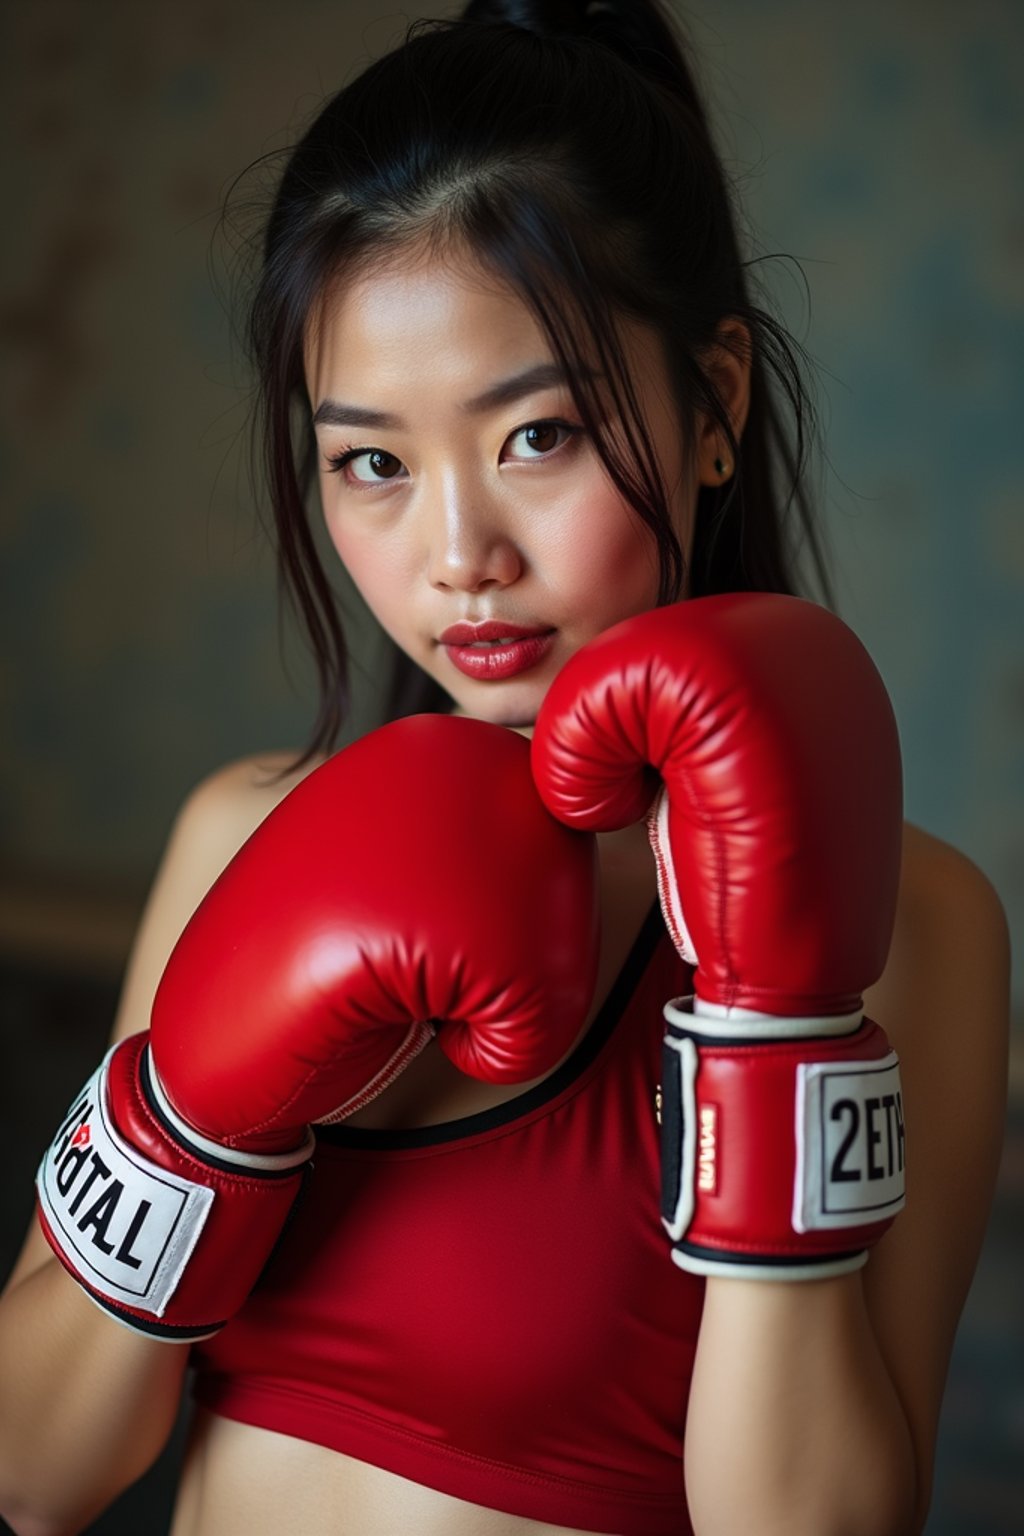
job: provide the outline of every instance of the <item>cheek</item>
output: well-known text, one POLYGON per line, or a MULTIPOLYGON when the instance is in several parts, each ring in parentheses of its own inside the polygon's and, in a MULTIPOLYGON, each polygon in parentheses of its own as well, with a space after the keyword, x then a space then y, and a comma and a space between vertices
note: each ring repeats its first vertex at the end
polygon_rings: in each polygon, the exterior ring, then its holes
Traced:
POLYGON ((406 606, 405 580, 400 561, 385 539, 358 531, 329 516, 324 521, 330 542, 350 579, 371 611, 386 630, 391 630, 390 616, 406 606))
POLYGON ((612 610, 622 616, 653 606, 656 600, 659 581, 657 550, 653 536, 630 506, 605 488, 602 495, 590 498, 583 508, 559 556, 565 584, 598 616, 612 610))

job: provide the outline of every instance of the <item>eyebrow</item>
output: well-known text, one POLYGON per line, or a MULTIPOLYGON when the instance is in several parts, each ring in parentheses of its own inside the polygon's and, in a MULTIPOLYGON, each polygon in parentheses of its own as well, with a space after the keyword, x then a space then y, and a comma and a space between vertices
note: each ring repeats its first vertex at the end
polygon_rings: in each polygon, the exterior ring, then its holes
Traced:
MULTIPOLYGON (((555 362, 545 362, 531 367, 523 372, 499 382, 460 406, 460 410, 468 414, 482 414, 549 387, 567 384, 565 371, 555 362)), ((343 425, 380 429, 405 430, 406 424, 402 418, 391 413, 373 410, 327 398, 319 405, 312 418, 312 425, 339 426, 343 425)), ((603 377, 598 372, 586 368, 583 375, 589 379, 603 377)))

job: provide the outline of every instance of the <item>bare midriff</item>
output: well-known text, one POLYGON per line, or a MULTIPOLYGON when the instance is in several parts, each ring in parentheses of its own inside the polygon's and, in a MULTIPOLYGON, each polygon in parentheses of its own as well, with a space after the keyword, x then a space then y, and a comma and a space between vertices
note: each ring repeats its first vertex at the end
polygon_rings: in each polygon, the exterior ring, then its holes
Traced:
POLYGON ((475 1505, 323 1447, 200 1411, 194 1420, 170 1536, 277 1536, 284 1531, 302 1532, 304 1536, 395 1536, 395 1532, 415 1532, 419 1536, 563 1536, 570 1528, 543 1523, 475 1505))

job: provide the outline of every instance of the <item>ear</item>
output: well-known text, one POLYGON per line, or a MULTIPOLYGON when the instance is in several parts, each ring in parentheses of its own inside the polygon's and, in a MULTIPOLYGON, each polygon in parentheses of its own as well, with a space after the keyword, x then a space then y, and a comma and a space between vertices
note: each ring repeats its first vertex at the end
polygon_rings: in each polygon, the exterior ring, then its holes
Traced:
MULTIPOLYGON (((736 439, 741 439, 750 405, 751 339, 746 323, 730 315, 716 328, 716 338, 705 354, 705 365, 727 413, 736 439)), ((721 486, 730 478, 735 469, 732 452, 727 441, 714 419, 702 413, 698 419, 697 468, 699 484, 721 486)))

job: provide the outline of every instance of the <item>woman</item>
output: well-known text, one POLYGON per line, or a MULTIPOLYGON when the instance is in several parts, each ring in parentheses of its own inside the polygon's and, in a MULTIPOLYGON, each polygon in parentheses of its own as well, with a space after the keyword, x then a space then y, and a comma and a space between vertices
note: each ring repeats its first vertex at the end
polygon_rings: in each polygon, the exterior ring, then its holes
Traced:
MULTIPOLYGON (((899 1054, 911 1172, 907 1206, 861 1267, 796 1284, 677 1271, 657 1217, 655 1095, 662 1002, 686 986, 686 969, 655 921, 656 875, 642 821, 598 834, 601 941, 591 1002, 557 1060, 523 1081, 483 1083, 462 1073, 431 1040, 337 1129, 320 1132, 314 1177, 263 1278, 226 1328, 195 1344, 197 1408, 172 1531, 178 1536, 301 1530, 315 1533, 612 1531, 913 1532, 925 1523, 941 1394, 956 1325, 980 1246, 998 1158, 1005 1073, 1008 956, 1004 918, 989 882, 955 850, 906 825, 889 959, 863 999, 899 1054), (568 1140, 562 1126, 627 1076, 652 1109, 637 1129, 637 1161, 601 1173, 607 1254, 547 1218, 547 1202, 509 1214, 529 1147, 555 1191, 568 1140), (514 1278, 487 1338, 468 1270, 495 1268, 494 1244, 453 1251, 487 1199, 485 1227, 509 1222, 514 1278), (436 1253, 402 1239, 431 1199, 446 1225, 436 1253), (464 1356, 436 1297, 447 1277, 473 1346, 464 1356), (341 1336, 358 1306, 343 1367, 322 1366, 324 1339, 341 1336), (536 1284, 540 1250, 558 1283, 536 1284), (305 1329, 312 1343, 280 1353, 305 1329)), ((305 755, 231 764, 192 792, 175 825, 131 958, 113 1039, 144 1032, 167 959, 201 899, 244 842, 329 753, 344 711, 344 638, 304 511, 302 490, 315 469, 329 541, 401 657, 389 713, 446 708, 528 736, 553 679, 586 644, 620 621, 708 594, 793 592, 791 509, 818 554, 802 483, 806 402, 787 338, 750 300, 726 185, 679 42, 653 0, 606 5, 468 5, 461 23, 423 26, 327 104, 292 154, 276 196, 250 319, 282 572, 320 661, 322 708, 305 755), (768 390, 771 373, 795 411, 792 443, 768 390), (294 454, 291 411, 301 405, 303 442, 294 454)), ((3 1298, 3 1513, 21 1533, 78 1531, 154 1461, 174 1421, 190 1350, 111 1322, 32 1231, 3 1298)))

